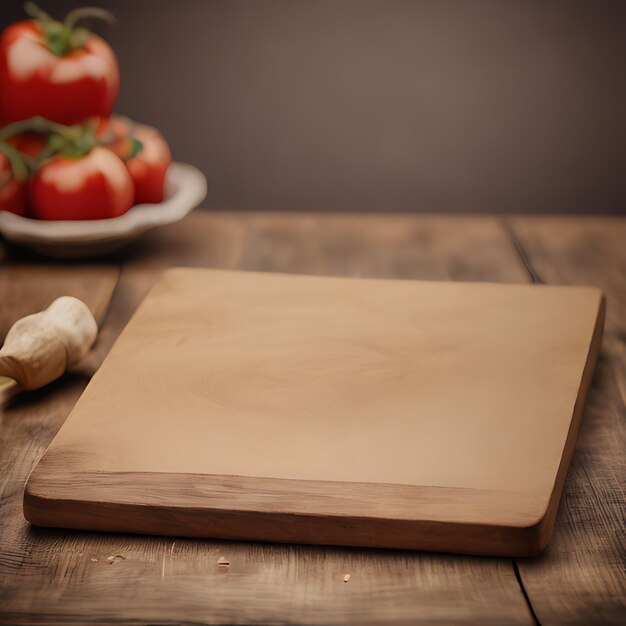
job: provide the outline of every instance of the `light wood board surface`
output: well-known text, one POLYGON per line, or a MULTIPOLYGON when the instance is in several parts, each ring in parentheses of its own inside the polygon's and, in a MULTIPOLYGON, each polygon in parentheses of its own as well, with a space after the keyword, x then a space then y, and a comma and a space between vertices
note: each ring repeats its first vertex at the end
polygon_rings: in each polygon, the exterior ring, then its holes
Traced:
MULTIPOLYGON (((621 544, 623 503, 618 477, 624 475, 624 457, 619 435, 623 417, 623 350, 626 327, 623 300, 626 263, 620 243, 626 236, 626 220, 585 218, 515 218, 512 228, 547 282, 599 286, 607 293, 607 329, 550 547, 538 558, 516 560, 400 551, 385 551, 167 538, 32 528, 22 515, 22 495, 26 478, 71 410, 88 380, 81 375, 66 376, 49 388, 19 399, 5 413, 0 439, 0 624, 171 624, 175 623, 408 624, 423 623, 504 624, 621 623, 625 608, 621 544), (231 565, 217 565, 223 556, 231 565)), ((531 280, 507 232, 495 218, 477 217, 213 213, 198 212, 175 226, 148 234, 127 254, 115 260, 121 273, 94 351, 83 369, 86 375, 96 369, 163 268, 174 265, 370 277, 521 283, 531 280)), ((5 252, 0 274, 1 324, 4 329, 29 310, 14 298, 13 272, 26 265, 42 270, 34 260, 5 252)), ((63 264, 46 285, 51 299, 65 293, 73 276, 63 264)), ((47 303, 39 303, 42 281, 24 280, 20 300, 37 310, 47 303)), ((104 274, 91 278, 91 289, 108 280, 104 274)))
POLYGON ((522 557, 542 551, 550 536, 562 483, 557 474, 566 470, 601 336, 604 312, 602 292, 594 288, 582 288, 352 279, 187 269, 169 270, 144 301, 27 483, 24 514, 35 525, 235 539, 438 550, 522 557))

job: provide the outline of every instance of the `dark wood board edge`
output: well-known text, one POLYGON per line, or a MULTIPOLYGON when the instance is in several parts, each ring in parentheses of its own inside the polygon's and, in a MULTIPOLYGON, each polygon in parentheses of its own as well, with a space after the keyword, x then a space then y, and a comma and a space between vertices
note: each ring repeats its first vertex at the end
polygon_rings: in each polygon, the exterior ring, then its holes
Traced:
MULTIPOLYGON (((370 501, 372 508, 381 506, 381 494, 388 492, 392 511, 394 494, 405 486, 350 483, 315 483, 315 490, 333 492, 324 505, 314 498, 306 511, 288 511, 289 495, 282 492, 282 502, 268 504, 265 493, 243 487, 258 482, 255 478, 229 477, 233 492, 224 492, 223 478, 191 474, 139 473, 91 473, 86 481, 83 474, 50 475, 34 472, 25 488, 24 515, 33 525, 126 533, 270 542, 437 551, 494 556, 535 555, 543 549, 545 517, 534 513, 543 508, 540 500, 531 494, 428 487, 405 487, 419 494, 422 501, 438 501, 441 516, 451 506, 456 509, 458 521, 452 522, 420 515, 419 504, 414 507, 413 517, 384 517, 366 513, 368 502, 361 502, 347 512, 337 513, 337 491, 360 490, 376 487, 376 494, 370 501), (492 524, 479 520, 518 502, 522 512, 534 511, 523 524, 492 524), (159 501, 170 501, 173 494, 179 495, 179 505, 162 505, 159 501), (217 495, 206 498, 206 492, 215 487, 217 495), (123 485, 134 484, 136 490, 123 491, 123 485), (458 512, 466 509, 465 520, 458 512)), ((279 489, 289 488, 294 497, 302 498, 301 486, 309 481, 262 479, 275 496, 279 489)))

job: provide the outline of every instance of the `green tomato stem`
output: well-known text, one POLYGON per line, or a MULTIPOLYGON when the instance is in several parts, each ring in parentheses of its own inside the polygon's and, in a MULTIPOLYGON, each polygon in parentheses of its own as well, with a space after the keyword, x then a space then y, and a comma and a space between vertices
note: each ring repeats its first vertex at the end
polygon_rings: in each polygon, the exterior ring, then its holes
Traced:
POLYGON ((56 123, 39 116, 35 116, 25 120, 21 120, 8 125, 0 129, 0 141, 24 132, 54 133, 71 139, 75 139, 83 132, 80 125, 68 126, 56 123))
POLYGON ((35 20, 40 21, 45 21, 50 22, 54 21, 50 15, 44 11, 33 2, 29 1, 24 4, 24 10, 27 15, 35 20))
POLYGON ((107 10, 96 7, 88 7, 78 8, 70 11, 63 22, 54 19, 34 3, 29 1, 24 6, 25 12, 38 23, 44 36, 47 48, 57 56, 65 56, 75 49, 84 47, 92 33, 87 28, 76 28, 77 23, 82 19, 95 18, 111 23, 115 22, 115 17, 107 10))
POLYGON ((13 177, 20 182, 25 182, 28 178, 28 168, 25 161, 25 157, 17 150, 10 145, 0 142, 0 151, 7 157, 13 173, 13 177))
POLYGON ((79 157, 89 153, 99 142, 96 135, 97 127, 97 120, 89 120, 82 125, 67 126, 53 122, 42 117, 37 116, 28 119, 12 123, 0 129, 0 149, 8 158, 15 178, 19 180, 26 180, 29 170, 37 170, 45 160, 57 154, 65 156, 79 157), (28 157, 3 141, 24 132, 35 132, 45 135, 47 139, 44 147, 39 154, 34 157, 28 157))
POLYGON ((115 23, 115 16, 107 10, 97 7, 82 7, 70 11, 63 22, 65 28, 71 31, 75 26, 78 21, 88 18, 93 18, 101 20, 111 24, 115 23))

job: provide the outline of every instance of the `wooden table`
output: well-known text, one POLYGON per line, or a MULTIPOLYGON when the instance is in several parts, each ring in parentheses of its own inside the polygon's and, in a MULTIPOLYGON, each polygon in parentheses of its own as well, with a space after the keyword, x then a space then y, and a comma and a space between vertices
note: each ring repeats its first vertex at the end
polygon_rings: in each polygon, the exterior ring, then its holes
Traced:
POLYGON ((20 396, 4 413, 0 441, 0 622, 14 624, 134 623, 146 624, 247 622, 315 624, 342 623, 619 623, 626 616, 625 581, 621 560, 624 466, 623 448, 626 322, 626 220, 618 218, 467 217, 337 214, 257 214, 197 212, 178 224, 144 236, 131 250, 103 263, 49 264, 0 248, 0 339, 17 318, 46 306, 54 296, 69 294, 83 297, 103 323, 96 348, 78 369, 45 389, 20 396), (98 365, 162 269, 174 265, 333 275, 521 283, 590 284, 603 288, 609 301, 605 337, 550 548, 539 558, 515 560, 418 553, 114 535, 31 528, 22 516, 22 492, 27 476, 63 422, 98 365))

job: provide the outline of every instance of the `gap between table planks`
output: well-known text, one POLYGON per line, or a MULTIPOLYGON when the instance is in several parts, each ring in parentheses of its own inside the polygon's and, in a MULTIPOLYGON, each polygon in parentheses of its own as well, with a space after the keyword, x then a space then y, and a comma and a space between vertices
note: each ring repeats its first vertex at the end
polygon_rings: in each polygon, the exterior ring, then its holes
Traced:
POLYGON ((562 220, 554 218, 519 218, 511 220, 510 225, 534 270, 543 281, 552 284, 593 284, 603 289, 607 299, 607 314, 603 346, 587 401, 577 444, 571 464, 551 544, 541 556, 518 561, 520 576, 539 621, 544 624, 623 623, 626 612, 625 592, 626 580, 623 565, 623 524, 624 502, 622 488, 626 478, 624 451, 624 392, 626 382, 626 220, 613 218, 582 218, 562 220))
MULTIPOLYGON (((509 560, 423 554, 152 538, 30 529, 21 514, 21 492, 27 474, 69 412, 85 384, 85 378, 67 377, 50 388, 18 401, 7 413, 2 437, 3 495, 1 509, 0 592, 5 598, 0 618, 13 623, 155 622, 180 620, 210 622, 239 621, 314 623, 446 621, 451 622, 533 623, 533 618, 509 560), (221 556, 231 565, 218 565, 221 556)), ((144 237, 132 252, 119 258, 122 271, 98 344, 87 365, 93 371, 164 266, 185 265, 340 275, 523 282, 529 279, 508 237, 495 218, 281 214, 196 214, 179 224, 144 237)))

